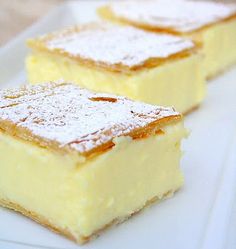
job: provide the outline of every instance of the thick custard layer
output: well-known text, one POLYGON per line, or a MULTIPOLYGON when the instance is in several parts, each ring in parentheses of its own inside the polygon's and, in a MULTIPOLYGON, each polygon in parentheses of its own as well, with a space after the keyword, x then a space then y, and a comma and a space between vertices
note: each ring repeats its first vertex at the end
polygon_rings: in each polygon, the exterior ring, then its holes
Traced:
POLYGON ((44 217, 48 222, 61 230, 68 230, 76 240, 80 241, 81 237, 91 235, 115 219, 123 219, 144 206, 147 201, 155 197, 162 198, 165 193, 176 191, 183 184, 183 178, 179 168, 179 161, 181 156, 180 145, 180 140, 185 136, 186 132, 182 124, 178 123, 163 129, 164 133, 144 139, 133 140, 127 137, 122 137, 115 140, 115 145, 111 150, 91 159, 84 160, 76 154, 70 154, 64 155, 44 149, 0 132, 0 154, 1 158, 0 171, 0 199, 4 199, 17 204, 25 209, 35 213, 39 216, 44 217))
POLYGON ((207 77, 210 78, 216 75, 226 69, 233 64, 236 63, 236 17, 234 19, 219 23, 210 27, 200 31, 200 37, 202 37, 203 47, 203 51, 205 55, 204 66, 206 73, 207 77))
POLYGON ((174 60, 154 68, 148 68, 129 74, 115 72, 83 66, 67 58, 62 57, 41 52, 35 53, 29 56, 27 60, 27 68, 29 81, 34 84, 40 82, 51 80, 52 81, 62 79, 75 82, 84 87, 100 92, 113 93, 126 96, 134 100, 138 100, 153 104, 167 106, 174 106, 180 112, 184 113, 199 105, 203 100, 205 93, 205 82, 201 62, 202 57, 198 54, 194 54, 187 57, 174 60))

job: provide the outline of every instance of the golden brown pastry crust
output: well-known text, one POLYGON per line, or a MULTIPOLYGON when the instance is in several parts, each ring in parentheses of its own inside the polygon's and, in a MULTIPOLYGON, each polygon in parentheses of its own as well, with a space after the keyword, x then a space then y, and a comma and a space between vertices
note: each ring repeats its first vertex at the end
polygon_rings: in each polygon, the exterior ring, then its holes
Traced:
POLYGON ((145 208, 149 206, 155 202, 163 200, 168 198, 173 195, 174 192, 178 191, 178 189, 173 191, 169 191, 163 195, 163 198, 161 199, 156 196, 148 201, 146 203, 143 207, 138 210, 136 210, 131 214, 125 217, 118 218, 107 224, 102 228, 96 231, 90 236, 84 236, 80 235, 79 239, 73 235, 73 233, 69 231, 69 229, 62 228, 57 226, 57 225, 51 223, 48 219, 37 213, 30 210, 28 210, 22 206, 16 203, 6 199, 1 199, 0 197, 0 206, 10 209, 11 209, 18 212, 40 224, 54 232, 60 234, 73 241, 80 244, 84 244, 97 237, 102 233, 112 226, 117 225, 123 222, 128 219, 132 216, 140 212, 145 208))
POLYGON ((74 61, 84 66, 116 72, 131 74, 137 71, 158 66, 171 61, 176 60, 190 56, 190 55, 199 51, 200 44, 196 44, 191 41, 179 37, 162 34, 155 34, 137 29, 130 26, 110 25, 106 23, 91 23, 86 25, 76 26, 58 32, 54 32, 37 38, 28 40, 27 45, 35 52, 41 51, 47 53, 61 56, 72 59, 74 61), (159 55, 151 54, 139 61, 135 61, 133 57, 146 52, 150 43, 145 44, 145 40, 152 40, 151 36, 156 36, 156 39, 167 39, 162 43, 161 47, 155 48, 160 50, 159 55), (115 33, 124 32, 114 40, 111 32, 104 33, 104 40, 99 41, 103 45, 96 50, 96 47, 92 56, 90 51, 94 41, 93 36, 98 32, 107 31, 109 29, 115 33), (138 47, 136 52, 130 54, 121 49, 121 45, 119 39, 129 36, 124 47, 130 47, 129 51, 134 50, 137 41, 143 36, 142 41, 143 41, 142 52, 138 47), (90 45, 85 45, 84 49, 76 53, 77 47, 73 45, 69 47, 69 43, 74 39, 78 41, 83 41, 82 46, 85 43, 90 45), (95 57, 96 52, 104 48, 109 51, 102 51, 101 53, 104 57, 100 56, 99 59, 95 57), (74 36, 83 34, 87 34, 88 41, 84 41, 85 37, 74 38, 74 36), (115 56, 112 58, 111 54, 115 51, 120 51, 115 55, 121 58, 114 61, 115 56), (172 46, 176 46, 174 51, 167 50, 172 46), (127 58, 134 62, 126 65, 127 58), (164 51, 166 51, 165 56, 160 53, 164 51), (108 49, 113 42, 111 50, 108 49), (106 52, 109 53, 107 57, 105 56, 106 52), (81 56, 83 52, 86 54, 81 56), (133 31, 133 38, 131 34, 133 31))
POLYGON ((61 83, 53 83, 34 86, 28 86, 13 90, 4 90, 0 91, 0 131, 15 137, 48 149, 52 149, 63 153, 70 152, 74 152, 86 157, 94 156, 107 150, 114 146, 114 139, 121 136, 128 136, 134 139, 139 139, 155 135, 163 127, 181 120, 182 116, 172 108, 165 108, 132 101, 126 98, 108 94, 101 94, 92 92, 73 84, 61 83))

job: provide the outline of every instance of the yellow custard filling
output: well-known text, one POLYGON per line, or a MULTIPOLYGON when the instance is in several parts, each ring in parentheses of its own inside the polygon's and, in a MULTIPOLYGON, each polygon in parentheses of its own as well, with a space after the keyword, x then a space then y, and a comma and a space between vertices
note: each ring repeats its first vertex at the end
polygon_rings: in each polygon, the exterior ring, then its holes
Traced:
POLYGON ((116 219, 120 221, 145 206, 147 202, 155 197, 162 199, 166 193, 172 193, 181 187, 183 179, 179 166, 181 156, 180 141, 187 134, 181 122, 164 128, 164 134, 149 137, 145 139, 133 140, 128 137, 121 137, 115 140, 115 146, 110 150, 100 155, 90 159, 86 159, 76 154, 70 153, 63 155, 57 152, 51 151, 12 137, 0 132, 0 154, 1 158, 0 171, 0 199, 14 203, 42 217, 55 227, 68 230, 78 242, 84 237, 89 236, 116 219))
MULTIPOLYGON (((205 55, 204 66, 207 77, 210 78, 221 72, 226 69, 232 64, 236 63, 236 17, 234 19, 216 24, 199 32, 199 37, 200 36, 203 43, 203 52, 205 55)), ((196 36, 198 36, 197 31, 196 36)), ((195 35, 193 33, 193 38, 195 35)))

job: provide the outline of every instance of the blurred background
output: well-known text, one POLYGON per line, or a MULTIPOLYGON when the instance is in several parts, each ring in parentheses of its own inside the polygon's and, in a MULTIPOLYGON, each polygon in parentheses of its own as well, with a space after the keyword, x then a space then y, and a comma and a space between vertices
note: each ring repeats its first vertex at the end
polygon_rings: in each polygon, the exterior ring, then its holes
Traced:
MULTIPOLYGON (((67 0, 0 0, 0 46, 2 46, 11 39, 24 29, 29 26, 34 22, 44 15, 54 7, 61 3, 65 2, 67 0)), ((236 0, 220 0, 226 2, 236 2, 236 0)), ((91 1, 89 0, 76 0, 79 1, 91 1)))

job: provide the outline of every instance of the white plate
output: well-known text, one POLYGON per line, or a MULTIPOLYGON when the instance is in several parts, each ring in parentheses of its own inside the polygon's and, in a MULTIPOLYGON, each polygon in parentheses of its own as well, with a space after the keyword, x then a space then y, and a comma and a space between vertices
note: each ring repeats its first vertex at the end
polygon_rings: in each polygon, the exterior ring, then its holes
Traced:
MULTIPOLYGON (((138 248, 183 249, 212 249, 225 248, 227 240, 230 234, 235 235, 235 227, 228 233, 229 223, 231 215, 236 187, 236 81, 236 67, 208 84, 208 95, 203 105, 197 110, 186 118, 186 125, 192 132, 190 136, 184 143, 185 153, 182 162, 182 166, 185 176, 185 187, 176 194, 174 198, 165 201, 148 209, 124 223, 106 232, 99 238, 84 246, 84 248, 103 249, 138 248)), ((26 31, 6 46, 0 50, 0 87, 13 86, 25 82, 24 61, 27 51, 24 42, 26 38, 50 31, 79 22, 84 22, 96 19, 95 9, 101 2, 84 1, 65 4, 57 8, 46 17, 26 31)), ((67 249, 78 248, 79 246, 60 236, 55 234, 26 218, 11 211, 0 209, 0 249, 26 249, 31 245, 35 248, 54 248, 67 249)), ((228 248, 234 248, 230 242, 228 242, 228 248)))

